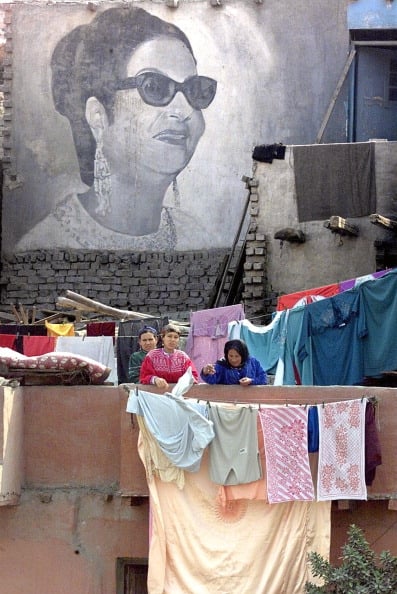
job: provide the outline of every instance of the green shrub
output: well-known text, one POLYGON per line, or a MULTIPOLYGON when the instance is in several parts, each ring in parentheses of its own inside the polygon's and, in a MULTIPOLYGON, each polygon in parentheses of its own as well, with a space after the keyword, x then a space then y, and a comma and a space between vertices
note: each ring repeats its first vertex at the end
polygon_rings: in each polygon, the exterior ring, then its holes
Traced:
POLYGON ((316 552, 309 553, 309 559, 313 576, 322 580, 324 585, 318 586, 310 582, 306 583, 305 590, 306 594, 397 594, 397 557, 393 557, 389 551, 384 551, 377 558, 365 538, 362 530, 355 525, 351 525, 348 531, 348 539, 342 550, 342 562, 340 566, 334 567, 316 552))

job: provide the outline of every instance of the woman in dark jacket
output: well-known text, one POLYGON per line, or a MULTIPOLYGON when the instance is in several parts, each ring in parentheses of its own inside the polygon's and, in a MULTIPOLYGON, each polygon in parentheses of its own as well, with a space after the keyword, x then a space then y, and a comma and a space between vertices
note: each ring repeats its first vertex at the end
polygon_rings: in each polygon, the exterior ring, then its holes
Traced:
POLYGON ((228 385, 239 384, 243 386, 256 385, 267 385, 267 376, 259 361, 255 358, 249 355, 248 349, 246 345, 242 340, 234 339, 226 342, 224 348, 224 358, 219 360, 214 364, 208 364, 204 366, 201 372, 201 377, 207 384, 224 384, 228 385))

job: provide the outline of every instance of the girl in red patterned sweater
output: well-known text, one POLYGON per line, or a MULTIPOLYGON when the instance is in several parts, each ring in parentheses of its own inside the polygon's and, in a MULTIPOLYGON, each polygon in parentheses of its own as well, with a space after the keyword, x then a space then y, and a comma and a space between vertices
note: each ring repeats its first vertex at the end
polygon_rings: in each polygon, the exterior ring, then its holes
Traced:
POLYGON ((143 361, 140 372, 140 384, 152 384, 167 391, 170 384, 176 383, 189 367, 192 369, 192 374, 196 382, 198 381, 198 373, 193 363, 187 354, 183 351, 178 349, 180 336, 179 328, 175 325, 169 324, 162 329, 161 336, 164 347, 150 350, 143 361))

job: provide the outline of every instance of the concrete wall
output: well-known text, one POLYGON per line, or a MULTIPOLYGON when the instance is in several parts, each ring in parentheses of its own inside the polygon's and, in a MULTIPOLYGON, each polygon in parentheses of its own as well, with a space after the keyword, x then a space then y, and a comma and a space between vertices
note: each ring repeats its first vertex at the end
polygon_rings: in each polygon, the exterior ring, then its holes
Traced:
MULTIPOLYGON (((347 218, 349 222, 359 227, 359 237, 341 236, 324 227, 325 219, 303 222, 299 222, 298 216, 293 159, 293 147, 288 146, 284 160, 275 160, 271 163, 253 162, 253 177, 258 183, 254 193, 255 221, 256 228, 265 235, 267 248, 265 294, 282 294, 321 286, 368 274, 377 270, 375 241, 393 241, 394 233, 370 223, 368 216, 356 218, 347 218), (302 231, 306 237, 305 243, 292 243, 275 239, 274 234, 281 229, 289 227, 302 231)), ((396 216, 396 188, 397 142, 375 142, 376 212, 388 216, 396 216)), ((332 212, 333 215, 341 216, 339 212, 332 212)))
MULTIPOLYGON (((230 246, 239 222, 245 196, 240 178, 250 170, 252 147, 263 142, 305 143, 314 141, 343 67, 348 49, 347 13, 348 0, 303 0, 292 3, 287 0, 274 0, 258 3, 253 0, 230 0, 215 8, 206 0, 184 0, 177 9, 169 9, 163 1, 144 1, 128 3, 14 2, 7 5, 6 83, 5 180, 3 210, 3 250, 6 254, 44 248, 118 249, 145 252, 153 240, 136 240, 158 224, 159 203, 171 207, 177 235, 170 245, 179 251, 230 246), (217 93, 211 105, 202 111, 201 136, 189 162, 175 167, 160 202, 155 199, 165 182, 153 181, 152 192, 139 192, 138 201, 126 190, 118 191, 117 181, 112 178, 113 190, 109 213, 98 216, 94 211, 95 197, 86 182, 82 181, 68 118, 56 111, 51 87, 52 75, 50 64, 59 41, 81 25, 89 25, 101 13, 115 6, 137 7, 179 27, 188 37, 197 60, 197 72, 217 80, 217 93), (141 224, 140 232, 132 232, 147 204, 152 204, 141 224), (177 176, 179 206, 175 206, 171 180, 177 176), (76 198, 77 193, 85 196, 85 208, 76 198), (64 203, 66 195, 74 198, 64 203), (121 229, 125 238, 116 235, 121 229)), ((133 135, 123 144, 120 133, 117 166, 121 168, 123 150, 130 144, 129 174, 138 163, 148 166, 142 135, 133 135)), ((138 102, 136 91, 128 91, 134 105, 123 105, 129 115, 141 116, 146 106, 138 102)), ((333 139, 345 140, 345 121, 330 122, 333 139)), ((165 147, 157 162, 160 168, 172 152, 172 143, 163 143, 165 147)), ((171 50, 166 56, 170 56, 169 72, 183 66, 171 50)), ((106 136, 103 149, 106 159, 110 162, 109 144, 106 136)), ((164 244, 157 237, 154 241, 161 252, 164 244)), ((186 75, 177 72, 172 75, 182 80, 186 75)), ((159 171, 155 166, 153 178, 157 179, 159 171)))
MULTIPOLYGON (((3 432, 3 450, 23 472, 20 476, 21 494, 18 505, 0 505, 0 549, 1 593, 16 594, 22 591, 28 594, 108 594, 116 592, 116 558, 146 558, 148 549, 148 510, 146 477, 136 449, 138 426, 125 411, 128 394, 122 387, 96 386, 26 386, 15 390, 17 407, 23 402, 23 425, 18 425, 19 452, 14 448, 7 450, 3 432)), ((365 529, 366 538, 377 552, 388 549, 396 556, 397 537, 394 507, 397 490, 397 460, 395 455, 397 399, 394 388, 330 387, 249 387, 251 402, 284 403, 331 401, 376 396, 379 403, 379 424, 383 463, 377 470, 375 481, 369 489, 369 501, 350 506, 335 504, 332 514, 332 561, 337 562, 348 525, 354 523, 365 529)), ((241 387, 197 385, 191 389, 188 396, 214 401, 247 401, 247 389, 241 387)), ((0 407, 0 426, 10 422, 9 408, 0 407)))

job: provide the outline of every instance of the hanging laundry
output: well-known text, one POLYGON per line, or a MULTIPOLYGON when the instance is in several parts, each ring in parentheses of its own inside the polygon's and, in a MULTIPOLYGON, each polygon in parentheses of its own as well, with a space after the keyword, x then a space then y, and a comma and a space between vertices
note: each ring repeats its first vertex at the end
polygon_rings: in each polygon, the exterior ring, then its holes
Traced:
POLYGON ((348 401, 321 404, 317 405, 319 418, 319 457, 318 466, 317 497, 318 501, 344 499, 354 499, 367 500, 367 490, 365 480, 365 414, 367 398, 348 401))
POLYGON ((23 354, 26 356, 36 356, 45 354, 51 352, 55 352, 56 346, 57 338, 53 336, 23 336, 23 354))
POLYGON ((262 476, 260 461, 257 427, 257 410, 249 407, 225 407, 212 404, 209 408, 208 415, 214 426, 215 436, 209 447, 210 455, 210 474, 212 482, 222 485, 232 485, 248 483, 259 480, 262 476))
POLYGON ((152 531, 149 548, 148 581, 148 591, 152 594, 220 593, 247 594, 303 594, 307 580, 312 579, 307 558, 309 552, 314 551, 325 558, 329 557, 330 537, 330 502, 288 502, 281 505, 270 505, 263 501, 230 501, 226 507, 216 501, 217 486, 210 480, 208 470, 208 451, 205 451, 199 473, 185 473, 185 487, 179 490, 175 484, 161 481, 155 476, 149 484, 152 524, 152 531))
POLYGON ((39 324, 35 325, 31 324, 2 324, 0 327, 0 334, 13 334, 17 337, 13 349, 22 354, 23 354, 23 341, 22 337, 26 335, 35 336, 47 336, 47 329, 44 324, 39 324))
POLYGON ((376 191, 374 157, 374 143, 366 142, 357 142, 344 144, 305 145, 293 147, 294 173, 299 222, 318 220, 324 220, 333 215, 344 217, 361 217, 376 212, 376 191))
POLYGON ((191 401, 176 397, 170 393, 160 395, 140 390, 131 390, 127 405, 127 411, 144 417, 147 428, 157 441, 161 449, 171 462, 176 466, 192 472, 198 472, 204 450, 214 437, 213 423, 203 416, 200 411, 200 406, 191 401))
POLYGON ((382 464, 382 458, 380 441, 376 421, 376 410, 377 404, 369 400, 366 407, 365 422, 365 481, 367 486, 371 486, 375 478, 377 467, 382 464))
POLYGON ((325 298, 330 297, 340 292, 338 283, 335 283, 319 287, 303 290, 285 295, 279 296, 277 300, 277 310, 280 311, 293 308, 299 302, 304 298, 306 298, 306 304, 314 301, 313 296, 321 296, 325 298))
POLYGON ((15 351, 16 343, 16 335, 14 334, 0 334, 0 347, 14 349, 15 351))
POLYGON ((262 468, 262 476, 259 480, 243 484, 231 485, 220 485, 217 493, 216 500, 224 509, 230 502, 242 499, 249 500, 259 500, 268 501, 267 494, 266 472, 265 454, 263 433, 259 416, 257 416, 257 424, 258 444, 261 468, 262 468))
POLYGON ((157 441, 148 429, 143 416, 137 415, 137 419, 140 432, 138 440, 138 449, 142 444, 142 449, 143 461, 146 473, 146 478, 149 485, 154 476, 158 476, 162 482, 174 482, 179 489, 183 489, 185 482, 185 477, 184 470, 175 466, 169 459, 162 450, 157 441))
POLYGON ((374 282, 366 282, 360 285, 357 290, 361 297, 361 306, 362 314, 365 318, 367 333, 363 341, 363 349, 364 365, 363 376, 369 377, 381 375, 383 371, 397 370, 397 343, 395 330, 397 323, 397 268, 374 282))
POLYGON ((216 361, 222 357, 225 343, 228 339, 228 324, 233 321, 237 321, 245 319, 244 309, 242 304, 234 305, 192 312, 190 316, 190 327, 185 349, 199 372, 208 361, 216 361))
POLYGON ((47 336, 75 336, 75 328, 74 323, 51 323, 45 320, 45 326, 47 330, 47 336))
POLYGON ((356 288, 363 283, 371 280, 375 280, 382 277, 387 274, 390 270, 382 270, 373 273, 344 281, 339 283, 339 292, 343 292, 352 288, 356 288))
POLYGON ((365 319, 360 308, 360 295, 358 291, 351 290, 305 306, 303 314, 301 329, 298 341, 295 347, 295 358, 303 385, 352 385, 359 384, 364 376, 363 371, 363 338, 367 333, 365 319), (307 368, 302 367, 306 364, 307 368))
POLYGON ((0 334, 30 335, 39 336, 47 336, 47 330, 44 324, 0 324, 0 334))
POLYGON ((86 326, 86 330, 87 336, 110 336, 115 338, 116 327, 116 323, 111 321, 104 322, 89 322, 86 326))
MULTIPOLYGON (((276 370, 274 385, 298 385, 302 384, 302 375, 312 377, 312 360, 310 356, 306 357, 304 361, 300 366, 298 372, 296 349, 301 333, 302 323, 305 310, 305 306, 298 306, 293 309, 282 311, 278 334, 275 338, 279 344, 279 358, 276 370)), ((310 342, 307 345, 310 354, 310 342)))
POLYGON ((280 503, 288 501, 314 501, 314 490, 308 455, 308 447, 307 434, 308 430, 307 411, 304 407, 296 406, 273 406, 260 409, 258 413, 261 421, 264 438, 266 460, 268 503, 280 503))
POLYGON ((317 406, 310 406, 308 410, 308 452, 311 453, 318 452, 319 446, 319 430, 318 411, 317 406))
POLYGON ((277 339, 280 331, 279 326, 282 319, 281 313, 277 313, 269 325, 263 326, 256 326, 247 319, 236 322, 229 323, 228 330, 229 339, 241 339, 246 343, 249 353, 259 361, 266 372, 271 374, 275 372, 280 352, 280 346, 277 339))

